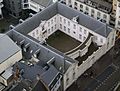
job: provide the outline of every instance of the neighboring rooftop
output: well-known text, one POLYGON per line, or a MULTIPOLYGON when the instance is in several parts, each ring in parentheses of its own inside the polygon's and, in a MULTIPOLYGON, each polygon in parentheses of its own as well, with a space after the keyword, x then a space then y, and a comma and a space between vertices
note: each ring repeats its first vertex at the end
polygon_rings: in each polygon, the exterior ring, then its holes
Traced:
POLYGON ((45 7, 46 7, 53 3, 53 0, 30 0, 36 3, 45 7))
POLYGON ((13 29, 21 33, 26 35, 37 27, 38 27, 41 22, 41 20, 44 21, 42 20, 47 20, 51 18, 57 14, 60 14, 69 19, 73 19, 73 17, 79 16, 78 21, 79 24, 99 34, 105 37, 107 37, 111 31, 112 29, 110 27, 103 23, 92 18, 91 17, 81 13, 82 12, 80 12, 65 5, 61 3, 57 2, 57 3, 51 5, 47 7, 47 8, 33 16, 33 17, 28 19, 21 24, 18 25, 13 29))
POLYGON ((4 62, 6 60, 15 54, 19 51, 21 50, 8 36, 4 34, 0 34, 0 63, 4 62))
POLYGON ((111 1, 109 2, 105 0, 76 0, 82 2, 83 2, 88 5, 102 11, 106 13, 110 13, 112 10, 112 2, 111 1))
MULTIPOLYGON (((59 72, 55 67, 51 65, 47 65, 47 63, 45 67, 40 66, 42 65, 37 65, 35 64, 31 66, 27 65, 23 63, 18 62, 17 64, 20 70, 23 70, 24 72, 22 76, 24 79, 28 79, 33 83, 31 84, 35 84, 37 79, 35 78, 39 75, 40 75, 40 79, 44 81, 47 85, 48 86, 52 83, 54 79, 57 75, 59 72)), ((16 68, 16 64, 14 67, 14 71, 16 68)))
POLYGON ((75 63, 78 62, 74 60, 70 58, 69 58, 62 53, 61 53, 56 50, 52 48, 52 51, 51 48, 47 48, 50 46, 44 46, 34 40, 34 41, 31 39, 23 35, 16 31, 12 30, 6 34, 15 42, 17 42, 17 45, 20 45, 20 42, 23 41, 24 45, 28 45, 29 43, 29 49, 28 51, 32 50, 33 51, 32 53, 23 51, 23 53, 22 53, 24 58, 28 60, 29 60, 31 59, 33 54, 38 50, 40 49, 39 53, 38 60, 41 60, 38 62, 42 62, 37 64, 40 64, 41 66, 45 66, 47 62, 53 59, 54 64, 53 65, 55 68, 61 72, 63 72, 63 70, 66 71, 67 71, 67 70, 71 64, 71 63, 75 63), (63 60, 66 59, 66 61, 63 60), (61 70, 59 69, 62 68, 61 70), (64 63, 64 67, 63 65, 64 63))

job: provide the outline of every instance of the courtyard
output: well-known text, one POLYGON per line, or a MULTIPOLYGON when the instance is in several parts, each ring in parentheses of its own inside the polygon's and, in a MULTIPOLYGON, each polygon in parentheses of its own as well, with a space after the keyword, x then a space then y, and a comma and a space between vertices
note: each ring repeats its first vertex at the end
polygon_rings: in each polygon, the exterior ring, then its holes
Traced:
POLYGON ((81 44, 81 42, 80 42, 75 39, 74 39, 66 34, 58 30, 58 31, 55 32, 55 33, 48 37, 47 41, 46 39, 47 44, 62 52, 64 53, 69 51, 75 48, 81 44))

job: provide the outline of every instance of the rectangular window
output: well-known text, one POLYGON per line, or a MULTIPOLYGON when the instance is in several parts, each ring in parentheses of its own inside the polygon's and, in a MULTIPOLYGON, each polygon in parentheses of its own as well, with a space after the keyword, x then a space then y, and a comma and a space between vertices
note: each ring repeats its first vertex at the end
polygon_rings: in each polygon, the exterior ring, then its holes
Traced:
POLYGON ((51 27, 51 31, 53 31, 53 27, 51 27))
POLYGON ((56 16, 54 19, 54 22, 56 22, 56 16))
POLYGON ((103 43, 103 39, 101 37, 100 42, 103 43))
POLYGON ((97 17, 100 18, 101 14, 100 12, 97 12, 97 17))
POLYGON ((98 38, 99 37, 95 36, 95 40, 98 40, 98 38))
POLYGON ((76 29, 76 25, 74 23, 73 27, 74 26, 73 28, 76 29))
POLYGON ((50 29, 48 29, 48 34, 50 34, 50 29))
POLYGON ((48 28, 50 26, 50 22, 48 22, 48 28))
POLYGON ((82 28, 81 27, 79 28, 80 32, 82 32, 82 28))
POLYGON ((38 30, 36 30, 36 34, 38 34, 38 30))
POLYGON ((80 8, 83 8, 83 6, 84 5, 80 4, 80 8))
POLYGON ((55 23, 55 28, 56 30, 57 26, 55 23))
POLYGON ((86 32, 88 31, 84 30, 84 34, 86 34, 86 32))
POLYGON ((66 81, 66 85, 70 84, 69 83, 69 78, 67 78, 66 81))
POLYGON ((74 6, 77 6, 77 2, 73 3, 76 5, 74 6))
POLYGON ((103 19, 106 19, 107 17, 108 16, 104 14, 103 17, 103 19))
POLYGON ((85 36, 83 40, 85 41, 86 37, 85 36))
POLYGON ((39 37, 37 37, 37 40, 39 40, 39 37))
POLYGON ((77 32, 73 31, 74 34, 77 34, 75 33, 77 32))
POLYGON ((70 28, 68 28, 68 33, 70 33, 70 28))
POLYGON ((68 21, 68 26, 70 26, 70 21, 68 21))
POLYGON ((86 7, 86 11, 89 11, 89 9, 90 8, 86 7))
POLYGON ((118 21, 118 25, 120 26, 120 21, 118 21))
POLYGON ((64 31, 66 31, 66 27, 64 25, 64 31))
POLYGON ((93 10, 92 8, 91 13, 94 14, 94 9, 93 10))
POLYGON ((35 33, 33 32, 32 34, 34 38, 35 34, 35 33))
POLYGON ((60 24, 60 29, 62 29, 62 24, 60 24))
POLYGON ((91 12, 91 16, 94 17, 94 9, 92 9, 91 12))
POLYGON ((64 18, 64 24, 66 24, 66 20, 64 18))
POLYGON ((80 33, 79 35, 79 39, 82 39, 82 35, 80 33))
POLYGON ((51 21, 51 24, 53 24, 53 18, 51 21))

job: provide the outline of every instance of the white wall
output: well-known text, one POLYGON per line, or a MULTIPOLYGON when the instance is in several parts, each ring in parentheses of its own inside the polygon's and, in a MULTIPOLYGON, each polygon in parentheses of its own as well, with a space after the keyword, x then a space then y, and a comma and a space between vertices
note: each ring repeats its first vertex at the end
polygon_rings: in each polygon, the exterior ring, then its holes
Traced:
POLYGON ((94 43, 95 41, 98 45, 102 45, 105 44, 106 40, 106 38, 102 36, 99 34, 98 34, 91 30, 87 28, 76 23, 69 19, 68 19, 61 15, 59 15, 59 30, 60 30, 66 34, 72 37, 81 42, 82 42, 87 38, 89 33, 93 34, 96 38, 97 37, 96 39, 95 37, 94 43), (76 25, 76 29, 74 29, 74 25, 73 27, 74 23, 76 25), (64 31, 64 25, 66 27, 66 31, 64 31), (60 24, 62 24, 62 29, 60 28, 60 24), (62 23, 60 20, 60 16, 62 19, 62 23), (70 23, 70 27, 68 24, 68 20, 70 23), (70 34, 68 31, 68 27, 70 30, 70 34), (64 23, 64 18, 66 21, 66 23, 64 23), (81 39, 80 37, 81 34, 81 39))
POLYGON ((56 31, 59 29, 61 31, 75 39, 81 42, 84 42, 86 38, 87 38, 89 33, 93 34, 94 38, 94 42, 97 43, 98 46, 104 45, 106 42, 106 38, 102 36, 87 28, 78 24, 78 23, 73 21, 73 20, 68 19, 65 17, 59 14, 56 15, 50 19, 42 22, 39 26, 40 27, 38 27, 29 33, 27 34, 29 35, 40 41, 43 41, 56 31), (44 25, 44 30, 42 30, 42 26, 40 25, 44 25))
POLYGON ((29 33, 27 34, 35 38, 36 39, 40 40, 38 41, 43 41, 56 31, 58 30, 58 15, 56 15, 50 19, 46 21, 44 21, 43 26, 44 24, 44 29, 42 32, 42 26, 41 28, 42 23, 35 29, 29 33), (46 33, 43 32, 47 31, 46 32, 46 33), (43 33, 44 33, 44 34, 43 35, 43 33))

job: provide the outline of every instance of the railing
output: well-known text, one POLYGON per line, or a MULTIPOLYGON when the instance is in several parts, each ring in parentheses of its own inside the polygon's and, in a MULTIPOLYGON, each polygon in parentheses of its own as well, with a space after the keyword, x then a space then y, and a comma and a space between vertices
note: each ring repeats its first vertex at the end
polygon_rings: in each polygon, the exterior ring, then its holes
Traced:
POLYGON ((74 59, 75 58, 86 53, 88 51, 85 52, 86 48, 88 48, 92 41, 92 34, 89 33, 89 34, 86 40, 81 44, 75 48, 65 53, 65 55, 66 55, 74 59), (82 53, 83 51, 84 53, 82 53))
POLYGON ((86 54, 89 46, 90 46, 91 42, 92 42, 92 38, 93 38, 92 34, 89 34, 88 39, 87 37, 86 42, 84 42, 80 49, 80 56, 82 56, 86 54))

